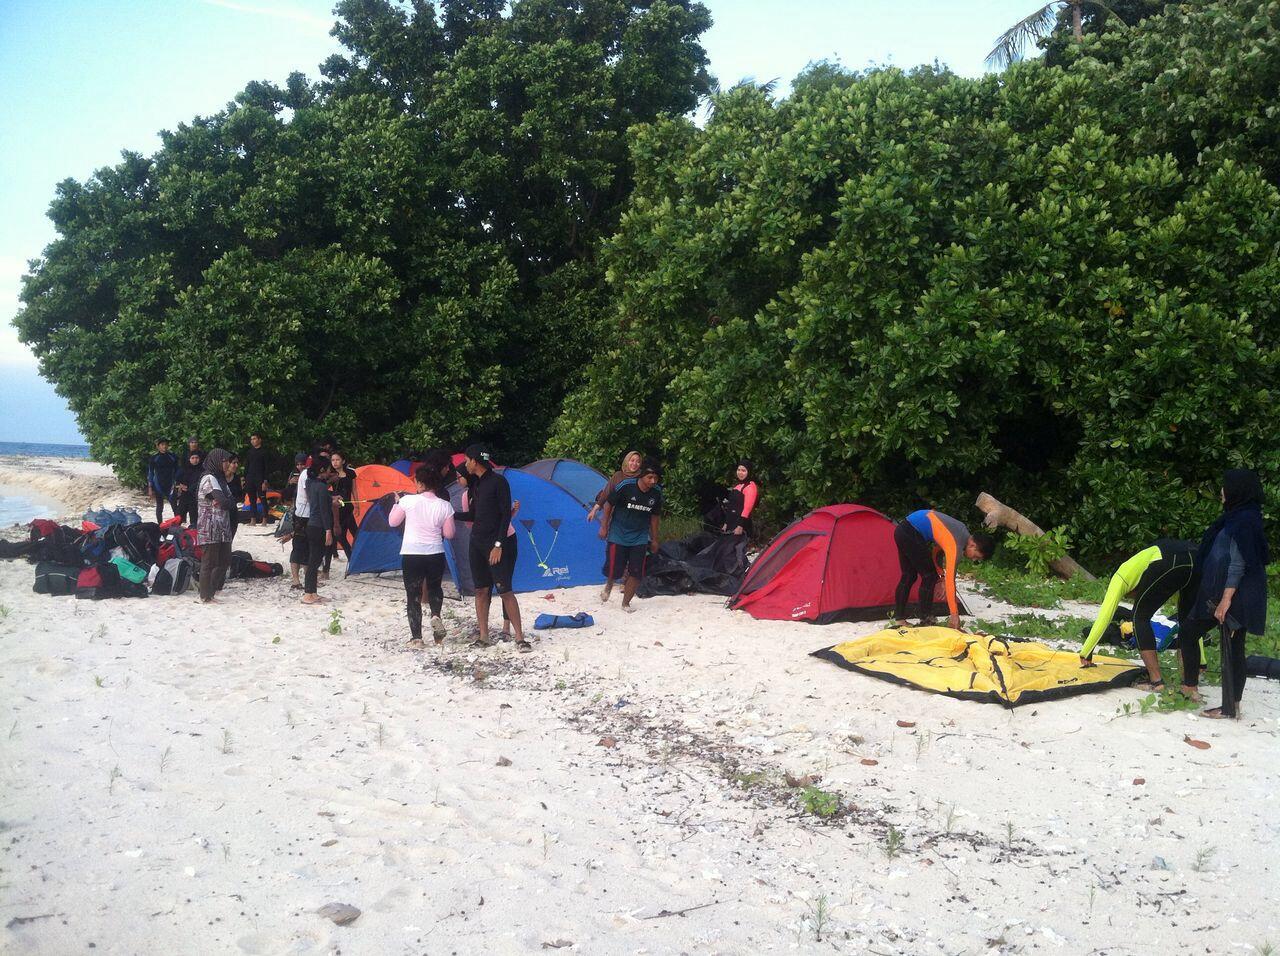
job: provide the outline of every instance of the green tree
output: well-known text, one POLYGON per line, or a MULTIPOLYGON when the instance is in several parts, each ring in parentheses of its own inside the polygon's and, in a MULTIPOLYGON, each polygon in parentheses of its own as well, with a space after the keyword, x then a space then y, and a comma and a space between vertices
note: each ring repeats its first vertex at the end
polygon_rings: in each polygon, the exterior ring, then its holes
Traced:
POLYGON ((207 441, 235 446, 257 428, 278 448, 300 448, 328 432, 362 457, 382 456, 424 445, 490 438, 504 456, 536 454, 588 354, 608 297, 597 249, 614 230, 632 182, 627 127, 690 110, 711 86, 698 36, 711 24, 705 7, 690 0, 613 0, 585 5, 567 0, 448 0, 444 3, 343 0, 334 32, 346 50, 325 62, 319 84, 294 73, 284 86, 253 82, 224 110, 166 132, 154 157, 130 156, 84 183, 62 182, 50 211, 59 236, 30 267, 16 325, 76 414, 96 456, 133 478, 154 437, 196 431, 207 441))

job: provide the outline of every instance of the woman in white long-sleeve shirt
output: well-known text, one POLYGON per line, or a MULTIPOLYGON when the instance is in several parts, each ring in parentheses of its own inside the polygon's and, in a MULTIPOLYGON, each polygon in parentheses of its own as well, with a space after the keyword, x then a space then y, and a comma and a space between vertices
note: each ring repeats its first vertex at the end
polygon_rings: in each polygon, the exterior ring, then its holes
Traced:
POLYGON ((442 645, 446 631, 441 616, 443 600, 442 580, 445 567, 444 539, 453 539, 455 532, 453 509, 448 499, 437 495, 444 486, 440 468, 425 464, 418 467, 414 474, 418 494, 399 494, 389 516, 389 525, 405 527, 401 549, 403 578, 407 601, 407 613, 411 634, 411 646, 422 646, 422 603, 424 590, 431 614, 431 622, 435 644, 442 645))

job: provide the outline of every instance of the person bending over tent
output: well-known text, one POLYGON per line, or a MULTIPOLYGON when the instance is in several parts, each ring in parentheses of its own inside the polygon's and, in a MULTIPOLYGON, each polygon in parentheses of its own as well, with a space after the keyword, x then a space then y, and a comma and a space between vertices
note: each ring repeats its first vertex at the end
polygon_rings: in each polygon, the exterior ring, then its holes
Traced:
MULTIPOLYGON (((1200 637, 1215 627, 1220 628, 1227 647, 1222 647, 1223 689, 1231 688, 1234 705, 1240 702, 1246 678, 1246 633, 1258 635, 1265 633, 1267 602, 1266 566, 1270 560, 1261 509, 1265 494, 1257 474, 1244 468, 1226 471, 1221 488, 1222 514, 1205 533, 1197 550, 1196 563, 1201 570, 1200 585, 1186 622, 1180 622, 1180 648, 1184 694, 1199 700, 1197 687, 1200 671, 1200 637)), ((1202 712, 1203 716, 1216 719, 1238 713, 1237 707, 1215 707, 1202 712)))
POLYGON ((939 557, 945 562, 945 592, 952 629, 960 630, 960 622, 956 590, 956 575, 958 559, 961 554, 976 562, 990 557, 995 549, 995 539, 982 532, 971 533, 962 521, 931 509, 915 511, 897 525, 894 535, 902 573, 895 594, 895 620, 904 620, 911 589, 919 578, 920 627, 936 624, 933 614, 933 597, 939 575, 939 557))
POLYGON ((606 503, 599 536, 608 542, 608 573, 606 586, 601 595, 602 602, 607 602, 610 594, 610 584, 619 570, 625 569, 625 576, 622 609, 627 612, 634 611, 631 602, 643 576, 647 553, 657 553, 659 546, 658 532, 663 499, 662 492, 658 486, 661 476, 656 462, 644 461, 638 478, 625 480, 616 487, 606 503))
POLYGON ((446 564, 444 541, 455 536, 455 521, 452 506, 447 498, 438 496, 444 485, 440 467, 424 463, 416 468, 414 475, 418 494, 396 493, 396 503, 390 511, 388 522, 392 527, 405 526, 401 547, 401 560, 412 646, 422 646, 422 603, 424 591, 429 606, 434 642, 438 646, 443 643, 446 631, 441 615, 443 603, 442 579, 446 564))
POLYGON ((483 444, 474 444, 465 451, 465 468, 471 477, 468 485, 469 508, 455 513, 455 519, 473 522, 468 559, 475 587, 475 600, 479 633, 476 645, 490 646, 489 615, 492 588, 497 590, 504 610, 513 627, 516 646, 521 653, 532 651, 532 647, 523 635, 518 603, 512 588, 517 555, 517 537, 509 532, 512 508, 510 487, 506 479, 493 468, 491 450, 483 444))
POLYGON ((1152 618, 1174 595, 1178 595, 1178 621, 1183 621, 1191 610, 1191 602, 1199 585, 1195 560, 1195 547, 1191 542, 1161 539, 1122 563, 1110 580, 1104 601, 1080 653, 1081 666, 1091 667, 1093 652, 1111 622, 1122 596, 1134 594, 1133 621, 1136 644, 1148 675, 1148 679, 1135 685, 1138 689, 1158 692, 1163 689, 1156 638, 1152 626, 1152 618))
POLYGON ((175 487, 178 470, 178 459, 168 448, 168 440, 161 439, 156 441, 156 453, 148 458, 147 469, 148 494, 156 503, 156 524, 163 522, 163 504, 168 501, 175 516, 179 514, 179 505, 175 487))

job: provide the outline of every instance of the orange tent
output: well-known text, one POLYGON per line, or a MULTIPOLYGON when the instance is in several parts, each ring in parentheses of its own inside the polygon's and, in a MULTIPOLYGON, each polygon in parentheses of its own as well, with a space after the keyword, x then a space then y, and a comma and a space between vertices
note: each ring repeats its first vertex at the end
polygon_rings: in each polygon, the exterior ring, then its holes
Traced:
POLYGON ((354 511, 357 524, 362 520, 365 512, 373 503, 386 494, 396 492, 414 493, 417 489, 416 482, 393 467, 382 465, 366 465, 356 469, 354 511))

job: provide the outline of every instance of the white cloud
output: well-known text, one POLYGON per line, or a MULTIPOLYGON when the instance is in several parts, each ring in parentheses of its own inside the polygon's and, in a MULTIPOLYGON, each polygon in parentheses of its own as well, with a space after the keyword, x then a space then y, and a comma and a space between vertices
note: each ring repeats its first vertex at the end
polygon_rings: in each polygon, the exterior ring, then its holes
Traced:
POLYGON ((327 31, 332 27, 332 20, 318 16, 308 11, 284 4, 265 3, 253 4, 237 2, 233 0, 202 0, 205 4, 254 15, 290 20, 327 31))

